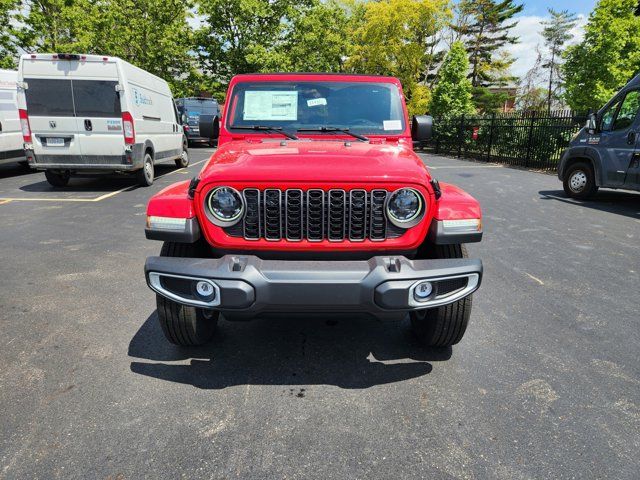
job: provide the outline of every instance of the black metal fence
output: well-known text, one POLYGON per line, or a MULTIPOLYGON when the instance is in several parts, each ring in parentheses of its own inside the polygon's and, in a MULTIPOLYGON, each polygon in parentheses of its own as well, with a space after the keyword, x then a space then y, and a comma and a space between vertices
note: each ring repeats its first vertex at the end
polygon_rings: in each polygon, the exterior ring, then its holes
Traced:
POLYGON ((435 119, 435 135, 433 140, 425 148, 437 154, 444 154, 542 170, 552 170, 556 168, 561 155, 573 135, 585 124, 587 115, 568 111, 557 111, 549 113, 543 112, 519 112, 487 115, 483 116, 464 116, 446 119, 435 119))

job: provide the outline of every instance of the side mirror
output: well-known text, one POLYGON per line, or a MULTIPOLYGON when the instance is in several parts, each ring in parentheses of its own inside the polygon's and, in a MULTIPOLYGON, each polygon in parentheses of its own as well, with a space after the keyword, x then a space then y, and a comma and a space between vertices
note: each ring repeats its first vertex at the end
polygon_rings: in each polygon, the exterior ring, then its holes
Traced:
POLYGON ((597 114, 595 113, 590 113, 588 117, 586 127, 591 133, 595 133, 597 129, 597 114))
POLYGON ((426 142, 430 141, 433 137, 433 117, 426 115, 419 115, 412 118, 411 132, 412 140, 415 142, 426 142))
POLYGON ((199 122, 199 130, 202 137, 214 140, 218 139, 219 135, 219 120, 218 116, 214 115, 200 115, 199 122))

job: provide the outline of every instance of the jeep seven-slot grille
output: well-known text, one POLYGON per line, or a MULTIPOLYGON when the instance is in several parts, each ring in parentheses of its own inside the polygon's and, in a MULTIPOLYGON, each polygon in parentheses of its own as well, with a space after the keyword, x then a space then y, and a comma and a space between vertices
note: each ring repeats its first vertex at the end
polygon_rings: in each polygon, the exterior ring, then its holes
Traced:
POLYGON ((367 239, 378 241, 399 237, 405 231, 387 223, 384 209, 388 191, 381 189, 369 191, 358 189, 347 191, 340 189, 323 190, 319 189, 311 189, 304 191, 300 189, 268 189, 262 190, 248 188, 243 191, 246 209, 245 217, 238 225, 224 229, 229 235, 250 240, 265 239, 275 241, 281 240, 296 241, 321 241, 325 239, 332 241, 363 241, 367 239))

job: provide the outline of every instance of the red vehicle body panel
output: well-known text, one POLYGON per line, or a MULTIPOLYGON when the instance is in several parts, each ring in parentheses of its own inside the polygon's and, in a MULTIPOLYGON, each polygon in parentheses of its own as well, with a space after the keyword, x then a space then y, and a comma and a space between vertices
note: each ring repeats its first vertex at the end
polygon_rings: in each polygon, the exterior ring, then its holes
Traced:
MULTIPOLYGON (((209 244, 220 249, 241 250, 343 251, 353 250, 368 251, 395 251, 416 249, 424 240, 432 220, 481 218, 478 201, 454 185, 441 184, 441 197, 436 201, 429 171, 413 150, 408 121, 403 132, 397 135, 368 135, 370 142, 361 142, 346 134, 329 135, 299 134, 301 141, 292 141, 277 133, 254 132, 232 133, 226 129, 227 110, 233 111, 234 106, 227 103, 220 126, 219 148, 202 168, 193 201, 188 198, 189 182, 180 182, 162 190, 149 201, 147 215, 187 218, 198 217, 202 233, 209 244), (249 240, 229 235, 220 227, 213 225, 204 214, 204 198, 213 187, 221 185, 230 186, 239 190, 246 188, 295 188, 305 190, 312 188, 350 190, 355 188, 368 190, 383 188, 389 191, 404 187, 412 187, 422 192, 427 204, 427 210, 420 224, 407 230, 402 236, 381 241, 287 241, 249 240)), ((402 92, 399 80, 391 77, 320 74, 261 74, 236 76, 231 81, 227 95, 229 103, 234 86, 240 82, 301 81, 382 82, 394 83, 402 92)), ((406 119, 406 105, 402 102, 406 119)))

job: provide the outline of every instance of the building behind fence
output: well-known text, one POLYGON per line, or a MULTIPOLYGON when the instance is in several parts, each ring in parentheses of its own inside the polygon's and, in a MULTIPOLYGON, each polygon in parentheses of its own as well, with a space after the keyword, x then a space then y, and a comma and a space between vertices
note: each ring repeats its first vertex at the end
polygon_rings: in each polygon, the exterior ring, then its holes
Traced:
POLYGON ((557 111, 555 112, 518 112, 494 114, 482 116, 463 116, 444 119, 435 119, 435 137, 426 148, 438 154, 444 154, 542 170, 555 170, 563 150, 567 147, 571 138, 586 123, 587 114, 579 114, 569 111, 557 111))

